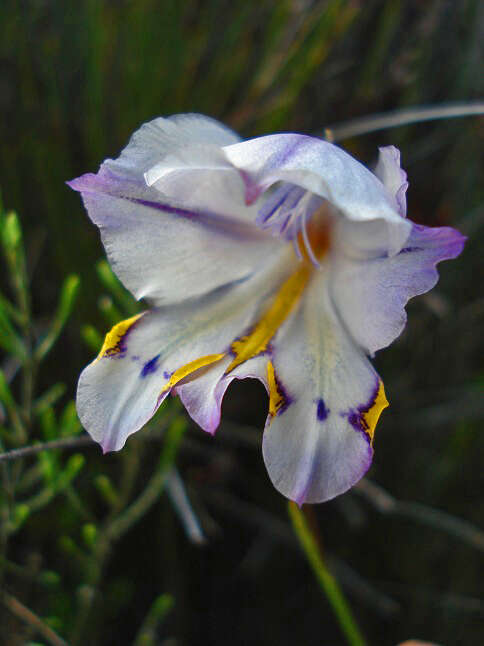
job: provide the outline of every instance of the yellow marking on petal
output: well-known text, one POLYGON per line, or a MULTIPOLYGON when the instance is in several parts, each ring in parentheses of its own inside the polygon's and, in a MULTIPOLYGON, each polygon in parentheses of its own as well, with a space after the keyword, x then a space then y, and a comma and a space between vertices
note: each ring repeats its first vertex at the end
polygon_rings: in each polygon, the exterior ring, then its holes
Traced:
POLYGON ((269 391, 269 414, 274 417, 285 404, 285 399, 283 395, 280 391, 276 378, 274 367, 272 362, 268 360, 267 367, 267 375, 269 391))
POLYGON ((279 290, 274 300, 269 308, 249 334, 233 342, 231 349, 235 357, 226 370, 226 375, 242 363, 266 350, 269 342, 298 302, 306 286, 314 268, 305 262, 288 278, 279 290))
POLYGON ((114 356, 122 351, 122 347, 121 343, 124 337, 129 330, 142 315, 143 312, 118 323, 106 334, 103 345, 98 355, 97 359, 114 356))
POLYGON ((220 354, 215 354, 203 356, 188 363, 176 370, 172 375, 170 379, 161 391, 160 395, 171 389, 179 382, 190 374, 201 368, 211 364, 221 359, 225 356, 225 352, 220 354))
POLYGON ((370 443, 372 443, 376 425, 381 414, 384 409, 389 406, 385 393, 383 382, 379 379, 379 386, 377 394, 374 401, 369 409, 361 414, 368 434, 370 438, 370 443))
MULTIPOLYGON (((231 350, 234 355, 234 359, 226 370, 226 375, 242 363, 266 350, 269 342, 297 304, 311 276, 316 269, 309 256, 304 244, 303 235, 299 234, 299 246, 302 250, 303 259, 298 268, 282 285, 269 308, 249 334, 233 342, 231 350)), ((320 260, 328 252, 330 243, 330 229, 327 221, 327 217, 322 208, 313 214, 307 225, 307 234, 314 256, 320 260)))

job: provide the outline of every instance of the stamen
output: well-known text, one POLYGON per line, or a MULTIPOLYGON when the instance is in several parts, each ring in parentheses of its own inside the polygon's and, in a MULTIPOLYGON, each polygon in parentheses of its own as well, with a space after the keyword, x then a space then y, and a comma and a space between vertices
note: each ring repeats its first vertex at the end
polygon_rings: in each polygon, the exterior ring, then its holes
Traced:
POLYGON ((308 255, 311 261, 315 267, 320 268, 320 264, 313 251, 309 238, 307 231, 307 212, 305 211, 302 215, 302 234, 305 247, 308 255))
POLYGON ((271 230, 273 235, 279 236, 292 243, 296 255, 299 260, 306 261, 317 268, 321 268, 320 259, 327 250, 328 246, 327 206, 323 199, 297 185, 284 184, 268 196, 259 212, 257 223, 262 229, 271 230))
POLYGON ((295 253, 299 260, 302 260, 303 258, 302 252, 301 251, 299 245, 298 237, 297 236, 293 238, 292 242, 295 253))

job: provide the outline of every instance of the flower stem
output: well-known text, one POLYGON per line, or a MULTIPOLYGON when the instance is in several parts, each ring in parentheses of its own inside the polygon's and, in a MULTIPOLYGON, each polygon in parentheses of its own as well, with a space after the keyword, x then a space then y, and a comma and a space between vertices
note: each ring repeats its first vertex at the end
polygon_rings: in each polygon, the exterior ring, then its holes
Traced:
POLYGON ((366 642, 362 636, 345 598, 336 580, 329 571, 324 562, 317 542, 302 511, 294 502, 290 501, 288 507, 289 516, 295 533, 310 565, 331 606, 341 628, 350 646, 365 646, 366 642))

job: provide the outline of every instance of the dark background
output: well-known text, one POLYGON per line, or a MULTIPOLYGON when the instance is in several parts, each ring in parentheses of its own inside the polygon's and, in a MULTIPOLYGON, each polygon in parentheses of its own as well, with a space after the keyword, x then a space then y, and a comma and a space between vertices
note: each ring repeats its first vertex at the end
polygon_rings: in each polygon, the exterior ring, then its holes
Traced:
MULTIPOLYGON (((105 157, 115 157, 139 124, 156 116, 188 111, 205 113, 222 120, 247 137, 275 131, 321 132, 326 126, 367 114, 416 105, 476 100, 482 93, 483 6, 477 1, 248 1, 3 0, 0 9, 0 184, 5 206, 19 212, 27 247, 34 315, 42 322, 53 312, 62 278, 73 271, 83 279, 77 306, 64 334, 38 376, 42 388, 62 380, 67 386, 65 401, 74 396, 77 375, 94 354, 81 340, 81 327, 88 322, 104 333, 108 326, 98 305, 106 290, 97 277, 95 262, 104 255, 96 229, 87 219, 78 196, 64 185, 65 180, 96 169, 105 157)), ((377 509, 374 493, 357 490, 311 510, 327 560, 343 587, 369 644, 394 644, 414 636, 447 645, 483 642, 482 534, 471 539, 450 516, 482 527, 482 392, 483 376, 481 333, 484 309, 481 291, 483 203, 482 166, 483 120, 472 117, 406 126, 346 140, 341 144, 365 163, 373 164, 378 145, 398 145, 409 177, 409 218, 427 225, 453 225, 470 238, 460 259, 441 265, 438 288, 408 305, 409 324, 398 342, 375 359, 391 404, 379 423, 370 480, 406 504, 390 515, 377 509)), ((83 644, 131 644, 156 594, 172 594, 175 603, 150 643, 171 645, 344 644, 338 626, 290 531, 285 502, 271 486, 263 466, 259 443, 267 406, 264 389, 253 381, 232 386, 224 405, 224 422, 214 441, 191 429, 178 457, 178 466, 208 540, 203 547, 191 544, 165 496, 116 545, 105 568, 83 644)), ((24 562, 34 553, 61 578, 57 588, 46 590, 9 581, 9 588, 68 639, 86 574, 59 545, 62 536, 77 536, 80 524, 68 498, 61 497, 29 519, 15 541, 11 557, 24 562)), ((74 487, 100 523, 106 510, 96 498, 93 483, 98 474, 120 477, 122 454, 101 457, 91 448, 85 451, 86 463, 74 487)), ((122 453, 143 453, 133 488, 142 491, 155 464, 158 447, 133 438, 122 453)), ((8 617, 7 645, 24 643, 22 623, 8 617)))

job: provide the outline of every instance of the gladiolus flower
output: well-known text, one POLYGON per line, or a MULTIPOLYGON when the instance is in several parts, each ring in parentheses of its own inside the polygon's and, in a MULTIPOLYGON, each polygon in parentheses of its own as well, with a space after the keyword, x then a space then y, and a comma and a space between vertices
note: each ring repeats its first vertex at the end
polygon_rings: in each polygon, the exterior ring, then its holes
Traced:
POLYGON ((406 179, 396 147, 381 148, 374 174, 336 145, 302 134, 275 134, 244 141, 224 126, 204 116, 191 114, 157 119, 141 126, 117 160, 106 159, 97 174, 86 174, 68 183, 81 194, 90 218, 98 226, 111 266, 124 285, 139 299, 147 299, 152 309, 116 325, 107 335, 99 356, 83 371, 78 385, 77 406, 82 424, 105 451, 121 450, 128 436, 143 427, 170 392, 178 395, 194 421, 212 435, 219 424, 222 398, 232 379, 260 378, 269 395, 268 416, 262 444, 264 460, 273 484, 283 495, 299 503, 326 501, 346 491, 365 474, 372 460, 374 430, 381 412, 388 404, 382 382, 367 358, 399 336, 406 324, 405 304, 412 297, 430 290, 438 280, 436 263, 459 255, 465 238, 451 228, 426 228, 406 219, 406 179))

